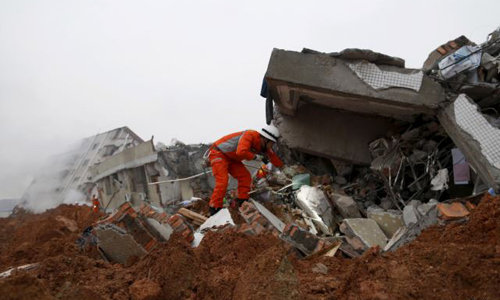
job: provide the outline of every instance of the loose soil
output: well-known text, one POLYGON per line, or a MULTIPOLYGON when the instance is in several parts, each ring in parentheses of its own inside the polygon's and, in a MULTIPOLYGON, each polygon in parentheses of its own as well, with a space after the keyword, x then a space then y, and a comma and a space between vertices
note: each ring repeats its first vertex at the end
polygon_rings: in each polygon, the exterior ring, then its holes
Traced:
POLYGON ((11 267, 31 263, 40 263, 38 268, 27 271, 18 271, 8 278, 0 279, 0 294, 3 299, 256 299, 478 299, 500 299, 500 198, 485 197, 467 221, 428 228, 413 242, 392 253, 381 253, 374 247, 357 259, 321 257, 305 261, 297 258, 293 249, 272 235, 245 236, 230 229, 208 233, 198 248, 192 248, 180 237, 175 235, 166 243, 158 246, 148 255, 125 266, 105 262, 93 251, 79 249, 75 243, 81 231, 100 218, 87 207, 65 205, 38 215, 25 214, 0 220, 0 273, 11 267), (323 268, 317 268, 317 264, 324 264, 323 268), (318 272, 313 270, 322 269, 327 272, 318 272))

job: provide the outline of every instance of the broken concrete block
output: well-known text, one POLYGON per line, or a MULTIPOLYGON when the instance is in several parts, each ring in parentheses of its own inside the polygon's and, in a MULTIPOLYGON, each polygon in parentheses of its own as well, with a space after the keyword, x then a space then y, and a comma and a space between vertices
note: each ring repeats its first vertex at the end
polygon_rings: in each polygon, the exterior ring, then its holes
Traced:
POLYGON ((403 216, 404 222, 407 227, 409 227, 418 222, 420 215, 418 211, 418 205, 413 205, 409 204, 404 207, 403 212, 403 216))
POLYGON ((99 225, 94 229, 99 239, 99 246, 109 261, 125 264, 130 257, 134 256, 141 257, 147 254, 147 251, 135 240, 133 236, 127 233, 124 229, 112 224, 106 224, 104 225, 99 225))
POLYGON ((332 194, 333 201, 337 209, 343 218, 361 218, 361 214, 360 213, 357 205, 353 198, 345 195, 336 194, 332 194))
POLYGON ((365 250, 371 247, 377 246, 384 247, 387 243, 387 237, 374 220, 370 219, 357 218, 355 219, 344 219, 340 230, 350 238, 356 237, 360 239, 364 246, 365 250))
POLYGON ((284 229, 282 234, 279 237, 283 240, 289 243, 298 249, 306 255, 309 255, 316 252, 321 250, 325 247, 329 245, 330 243, 321 239, 295 224, 287 224, 284 229))
POLYGON ((435 206, 440 202, 436 201, 438 200, 432 199, 427 203, 424 203, 417 207, 418 212, 423 216, 423 215, 427 214, 427 213, 431 208, 435 206))
POLYGON ((390 239, 400 228, 406 226, 403 220, 403 216, 401 212, 396 210, 389 210, 385 211, 381 209, 372 210, 374 209, 368 211, 367 216, 370 220, 371 219, 375 220, 386 236, 390 239))
POLYGON ((446 220, 451 220, 460 219, 465 217, 469 215, 470 213, 467 209, 463 204, 458 202, 453 202, 455 203, 449 204, 442 203, 437 205, 439 211, 439 215, 441 219, 446 220))
POLYGON ((438 213, 437 206, 433 206, 428 212, 419 219, 417 223, 407 228, 402 228, 397 232, 394 235, 388 243, 384 248, 384 251, 394 251, 403 245, 412 241, 425 229, 431 226, 436 224, 438 221, 438 213))
POLYGON ((314 187, 303 185, 300 189, 296 195, 296 201, 298 206, 303 209, 306 213, 312 220, 317 228, 319 228, 323 233, 328 234, 332 234, 331 227, 334 224, 332 208, 329 202, 324 193, 321 189, 314 187))
POLYGON ((147 220, 146 218, 147 223, 165 240, 163 241, 168 241, 173 231, 172 227, 168 224, 162 224, 155 219, 148 218, 147 220))

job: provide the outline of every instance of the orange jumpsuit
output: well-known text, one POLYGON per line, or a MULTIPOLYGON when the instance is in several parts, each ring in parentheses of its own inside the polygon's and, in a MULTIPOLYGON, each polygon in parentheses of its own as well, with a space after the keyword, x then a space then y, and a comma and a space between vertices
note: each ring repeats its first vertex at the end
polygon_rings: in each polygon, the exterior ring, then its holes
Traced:
MULTIPOLYGON (((238 193, 237 197, 240 199, 249 199, 249 195, 251 183, 251 176, 249 172, 243 164, 241 160, 253 160, 256 154, 261 154, 261 137, 258 131, 251 130, 247 130, 227 135, 216 141, 212 146, 209 157, 215 179, 215 187, 210 202, 210 207, 219 208, 223 207, 223 201, 228 187, 229 174, 235 178, 238 182, 238 193)), ((266 154, 272 164, 278 167, 282 167, 283 163, 275 153, 271 149, 267 149, 266 154)))

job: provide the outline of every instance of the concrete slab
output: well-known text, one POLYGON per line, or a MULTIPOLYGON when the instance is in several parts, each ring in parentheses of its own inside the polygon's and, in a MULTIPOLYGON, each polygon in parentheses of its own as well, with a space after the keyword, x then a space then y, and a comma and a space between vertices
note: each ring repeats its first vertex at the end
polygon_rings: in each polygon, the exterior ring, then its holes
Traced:
POLYGON ((106 257, 109 261, 125 264, 130 257, 135 256, 140 257, 145 256, 147 252, 140 244, 135 241, 133 237, 124 230, 112 224, 108 224, 104 225, 100 225, 94 228, 99 240, 99 245, 106 257))
POLYGON ((345 219, 341 228, 346 235, 350 237, 357 237, 365 246, 365 250, 371 247, 377 246, 384 247, 387 243, 387 237, 378 225, 373 219, 355 218, 357 219, 345 219))
POLYGON ((303 185, 297 193, 296 196, 296 202, 299 207, 303 209, 306 214, 311 218, 317 228, 326 234, 332 234, 331 228, 334 223, 332 208, 326 197, 321 189, 314 187, 303 185))
POLYGON ((283 108, 283 112, 290 115, 294 115, 300 102, 310 102, 320 105, 354 112, 379 115, 405 120, 411 120, 415 115, 422 114, 435 115, 438 105, 445 97, 442 87, 424 74, 420 70, 408 69, 394 66, 375 64, 361 60, 344 59, 321 53, 304 53, 274 49, 271 56, 265 78, 270 89, 271 94, 277 105, 283 108), (406 86, 409 81, 411 85, 406 86))
POLYGON ((403 216, 401 212, 396 210, 389 210, 385 211, 382 209, 378 209, 374 210, 369 210, 367 214, 367 218, 375 220, 386 236, 390 239, 400 228, 405 226, 403 219, 403 216))
POLYGON ((448 106, 438 114, 438 118, 441 124, 472 166, 482 180, 490 187, 496 189, 500 189, 500 129, 492 126, 484 116, 480 113, 479 108, 467 95, 461 94, 448 106))

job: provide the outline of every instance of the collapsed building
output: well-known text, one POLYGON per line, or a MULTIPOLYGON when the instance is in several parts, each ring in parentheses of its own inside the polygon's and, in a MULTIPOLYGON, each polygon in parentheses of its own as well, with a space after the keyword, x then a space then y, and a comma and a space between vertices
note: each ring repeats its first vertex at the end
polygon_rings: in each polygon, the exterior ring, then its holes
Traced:
POLYGON ((20 205, 30 210, 37 212, 41 212, 45 210, 56 206, 66 201, 66 203, 74 203, 78 201, 85 201, 89 196, 90 190, 94 185, 89 171, 90 167, 123 150, 143 142, 140 137, 127 127, 121 127, 83 139, 76 144, 71 146, 67 152, 52 156, 24 193, 21 199, 20 205))

